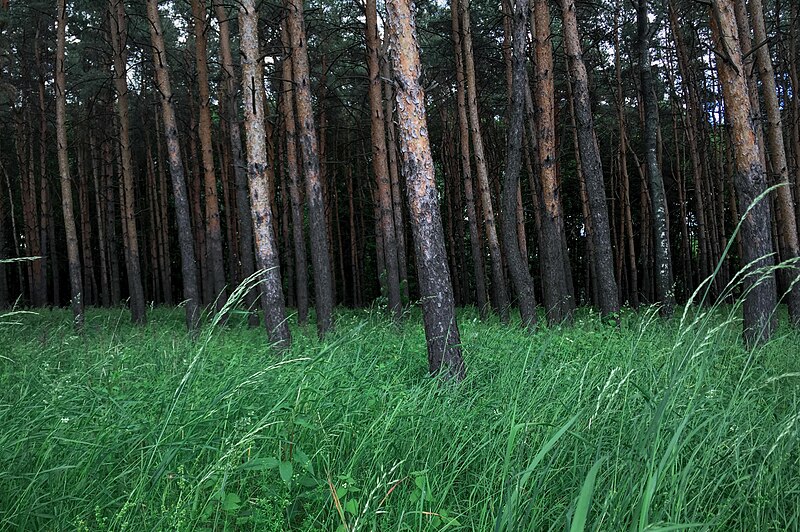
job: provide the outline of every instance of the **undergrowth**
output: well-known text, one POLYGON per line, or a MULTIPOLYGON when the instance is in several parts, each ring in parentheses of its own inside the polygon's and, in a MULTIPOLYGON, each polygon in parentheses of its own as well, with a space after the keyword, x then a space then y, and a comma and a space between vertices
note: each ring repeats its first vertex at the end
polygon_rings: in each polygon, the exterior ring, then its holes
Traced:
POLYGON ((227 325, 208 326, 195 340, 185 333, 182 309, 155 308, 146 327, 133 327, 125 310, 87 310, 84 334, 73 334, 68 311, 57 310, 17 315, 0 329, 0 528, 23 530, 508 530, 783 530, 800 528, 800 334, 782 328, 767 345, 750 353, 742 347, 735 315, 730 309, 688 310, 684 317, 663 322, 654 311, 623 313, 620 328, 603 325, 598 316, 581 310, 573 327, 543 329, 532 335, 492 320, 480 322, 472 308, 459 311, 467 378, 462 384, 444 384, 428 377, 421 317, 414 310, 398 328, 377 311, 339 311, 335 332, 320 343, 312 326, 293 329, 293 349, 279 358, 269 348, 263 328, 249 330, 242 315, 232 314, 227 325))

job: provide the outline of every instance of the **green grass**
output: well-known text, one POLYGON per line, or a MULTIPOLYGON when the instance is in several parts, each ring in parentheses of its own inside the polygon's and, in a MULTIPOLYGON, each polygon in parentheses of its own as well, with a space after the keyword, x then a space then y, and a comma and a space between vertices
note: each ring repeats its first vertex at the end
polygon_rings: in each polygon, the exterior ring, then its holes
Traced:
POLYGON ((800 333, 781 328, 769 344, 751 353, 740 347, 740 325, 729 308, 663 322, 652 312, 624 313, 619 330, 602 325, 598 317, 582 310, 572 328, 543 329, 532 337, 495 321, 479 322, 475 310, 461 310, 459 315, 468 374, 464 383, 443 385, 426 376, 425 342, 419 313, 412 312, 404 326, 396 328, 375 311, 339 311, 336 332, 320 343, 313 327, 294 329, 293 350, 278 359, 268 348, 263 329, 248 329, 237 314, 226 327, 206 328, 195 342, 183 331, 183 310, 156 308, 144 328, 131 327, 127 311, 88 309, 84 336, 72 333, 69 311, 40 311, 38 315, 18 314, 0 325, 0 528, 24 530, 502 530, 783 530, 800 528, 800 333))

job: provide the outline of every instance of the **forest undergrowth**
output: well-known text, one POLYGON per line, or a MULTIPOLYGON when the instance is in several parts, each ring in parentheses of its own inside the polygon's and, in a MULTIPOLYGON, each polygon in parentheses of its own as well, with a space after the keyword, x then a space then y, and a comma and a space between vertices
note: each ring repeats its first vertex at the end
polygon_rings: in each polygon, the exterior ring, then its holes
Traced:
POLYGON ((750 352, 742 347, 737 311, 729 306, 706 310, 693 308, 665 323, 654 310, 623 313, 620 328, 604 325, 596 314, 582 309, 571 327, 541 329, 530 337, 518 327, 478 319, 474 308, 458 311, 468 377, 460 384, 441 383, 426 375, 425 339, 418 310, 410 311, 401 327, 390 322, 380 310, 338 310, 335 331, 320 343, 313 327, 292 326, 293 348, 279 358, 267 347, 263 328, 247 329, 245 317, 234 312, 226 325, 208 325, 195 340, 185 333, 182 308, 154 308, 145 327, 130 326, 128 310, 88 309, 84 335, 75 335, 67 310, 46 310, 0 318, 0 530, 508 530, 788 530, 800 528, 800 333, 783 327, 767 345, 750 352))

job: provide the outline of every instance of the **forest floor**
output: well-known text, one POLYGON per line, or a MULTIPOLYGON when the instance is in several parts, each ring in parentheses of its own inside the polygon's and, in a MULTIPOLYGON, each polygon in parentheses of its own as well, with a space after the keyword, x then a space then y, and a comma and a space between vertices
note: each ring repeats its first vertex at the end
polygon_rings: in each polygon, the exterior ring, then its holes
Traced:
POLYGON ((419 311, 412 311, 402 327, 393 326, 378 310, 338 311, 335 332, 320 343, 313 327, 295 327, 292 351, 278 358, 267 346, 264 328, 248 329, 242 316, 234 314, 226 327, 207 327, 194 342, 183 329, 183 309, 154 308, 145 327, 132 327, 127 310, 87 309, 85 334, 73 334, 68 310, 47 310, 0 319, 0 529, 33 530, 548 530, 675 530, 694 527, 704 530, 798 530, 800 520, 800 333, 782 327, 767 346, 748 353, 740 343, 740 325, 730 307, 703 314, 695 310, 664 323, 653 311, 625 312, 619 329, 602 325, 597 315, 582 309, 571 327, 543 329, 531 336, 495 321, 480 322, 472 308, 458 311, 468 377, 461 385, 442 384, 426 376, 425 344, 419 311))

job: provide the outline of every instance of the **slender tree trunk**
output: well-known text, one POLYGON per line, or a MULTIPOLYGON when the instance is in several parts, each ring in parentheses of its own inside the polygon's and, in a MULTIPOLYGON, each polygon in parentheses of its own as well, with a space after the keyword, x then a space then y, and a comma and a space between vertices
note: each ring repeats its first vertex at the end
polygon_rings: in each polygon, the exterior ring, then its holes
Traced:
POLYGON ((217 312, 221 310, 227 301, 227 294, 223 255, 222 237, 211 131, 211 117, 208 72, 207 49, 207 39, 206 34, 210 26, 204 0, 192 0, 192 14, 194 21, 195 55, 198 89, 199 113, 198 135, 200 143, 203 177, 205 206, 204 219, 206 250, 206 261, 210 274, 217 312))
MULTIPOLYGON (((775 174, 775 182, 782 185, 777 191, 776 204, 780 219, 778 243, 781 249, 781 256, 784 261, 796 261, 800 255, 797 224, 789 179, 789 171, 784 140, 780 106, 778 100, 774 72, 765 27, 762 0, 749 0, 749 6, 755 40, 757 44, 756 54, 756 64, 762 84, 767 123, 767 134, 771 166, 775 174)), ((794 264, 787 277, 792 287, 787 295, 787 300, 791 322, 796 326, 800 326, 800 282, 794 283, 800 273, 800 264, 794 264)))
POLYGON ((102 178, 101 173, 100 162, 94 130, 90 130, 90 134, 89 145, 93 179, 97 229, 98 233, 98 244, 100 268, 100 286, 101 302, 104 307, 109 307, 111 303, 107 252, 106 229, 107 225, 105 209, 103 207, 101 183, 102 178))
POLYGON ((333 325, 333 299, 330 256, 324 198, 318 146, 314 122, 309 74, 308 56, 303 19, 303 0, 285 0, 288 11, 288 26, 292 48, 292 62, 295 99, 299 128, 299 142, 303 156, 307 200, 309 205, 309 215, 311 244, 314 251, 312 257, 318 334, 322 338, 333 325))
POLYGON ((129 132, 129 114, 127 76, 127 28, 124 0, 109 0, 109 8, 111 19, 111 38, 114 54, 114 81, 117 94, 117 112, 119 124, 119 134, 121 163, 122 195, 124 202, 122 206, 125 241, 125 250, 132 321, 137 324, 142 325, 146 323, 146 312, 145 299, 140 268, 140 257, 135 215, 135 192, 129 132))
MULTIPOLYGON (((253 229, 247 207, 250 203, 248 189, 247 170, 242 147, 237 100, 237 85, 235 79, 235 67, 232 56, 230 41, 230 34, 227 11, 221 0, 213 0, 219 27, 219 41, 226 100, 223 117, 227 120, 234 171, 239 243, 239 257, 243 277, 247 278, 255 272, 255 263, 253 237, 253 229)), ((248 292, 245 298, 245 302, 249 311, 248 322, 251 327, 257 326, 259 320, 255 307, 255 301, 259 291, 255 289, 248 292)))
POLYGON ((452 33, 454 48, 457 88, 457 102, 459 129, 459 149, 468 222, 470 234, 471 252, 476 293, 476 299, 481 319, 486 319, 488 312, 488 301, 485 282, 484 260, 480 238, 478 216, 473 192, 470 156, 469 125, 466 104, 466 90, 464 76, 462 39, 459 11, 460 0, 451 0, 452 33))
POLYGON ((564 28, 565 49, 573 82, 574 107, 577 125, 577 133, 580 156, 592 226, 591 243, 601 314, 606 317, 615 317, 619 311, 619 302, 614 270, 609 221, 600 155, 595 136, 588 84, 588 77, 582 54, 574 0, 561 0, 564 28))
POLYGON ((371 118, 372 167, 377 184, 377 193, 379 202, 380 226, 382 235, 389 310, 396 322, 402 317, 402 303, 401 299, 396 236, 393 213, 391 182, 388 165, 385 135, 385 127, 382 97, 382 85, 380 73, 380 41, 378 33, 376 0, 366 0, 366 29, 367 59, 369 82, 368 94, 371 118))
POLYGON ((55 61, 56 127, 59 172, 61 177, 62 207, 64 216, 70 279, 71 295, 71 304, 75 329, 79 331, 83 329, 84 319, 84 310, 78 240, 73 209, 73 203, 71 181, 67 148, 66 114, 65 55, 66 26, 67 18, 65 0, 57 0, 57 47, 55 61))
POLYGON ((47 303, 47 274, 48 264, 54 283, 53 300, 55 304, 57 297, 58 279, 56 258, 54 253, 55 247, 55 234, 50 196, 50 190, 47 166, 47 122, 45 98, 45 71, 42 64, 40 31, 37 27, 37 36, 35 44, 35 51, 36 69, 38 73, 39 140, 39 184, 40 192, 39 196, 40 202, 40 253, 42 257, 42 270, 43 294, 44 302, 47 303))
POLYGON ((412 225, 428 352, 429 370, 431 374, 459 380, 465 376, 465 367, 461 355, 459 330, 457 325, 450 278, 447 266, 443 232, 434 177, 434 168, 429 143, 424 93, 419 83, 421 71, 412 3, 408 0, 387 0, 387 24, 392 53, 394 76, 397 83, 397 104, 403 172, 406 178, 409 208, 412 225))
POLYGON ((543 209, 542 218, 542 233, 545 239, 540 247, 543 291, 548 323, 552 325, 571 320, 572 300, 568 289, 566 269, 568 258, 564 255, 562 243, 564 230, 564 224, 559 185, 556 174, 553 57, 550 35, 550 15, 547 0, 534 0, 535 34, 535 69, 538 88, 535 98, 537 120, 538 150, 543 209))
POLYGON ((674 310, 675 303, 666 196, 657 150, 658 124, 658 105, 653 91, 650 49, 652 37, 647 4, 647 0, 638 0, 637 15, 639 70, 644 112, 644 123, 643 123, 648 183, 650 194, 655 244, 655 275, 657 298, 661 305, 660 313, 664 317, 670 317, 674 310))
POLYGON ((270 341, 280 350, 289 349, 291 338, 285 311, 277 244, 275 237, 270 199, 273 191, 269 190, 266 169, 269 164, 266 145, 263 73, 262 57, 259 50, 258 29, 258 16, 254 0, 243 0, 239 6, 240 47, 242 70, 242 81, 250 199, 258 268, 263 272, 262 304, 265 312, 265 322, 270 341))
MULTIPOLYGON (((385 122, 388 166, 392 192, 392 203, 398 261, 399 277, 403 299, 409 301, 406 241, 403 208, 403 202, 398 169, 397 141, 395 135, 393 86, 389 81, 391 76, 390 71, 390 62, 387 49, 385 50, 383 60, 381 64, 381 76, 384 80, 384 100, 385 110, 384 114, 385 122)), ((388 49, 388 39, 384 38, 384 41, 388 49)))
POLYGON ((173 97, 169 75, 169 70, 158 9, 158 0, 147 0, 147 8, 154 59, 153 59, 157 89, 161 99, 161 110, 169 164, 178 233, 181 261, 183 288, 183 295, 185 302, 187 328, 192 332, 199 326, 200 312, 200 293, 198 271, 194 250, 194 245, 191 228, 189 201, 179 140, 173 97))
POLYGON ((776 288, 774 272, 753 272, 757 268, 768 268, 774 265, 772 236, 770 232, 770 206, 767 198, 753 204, 766 188, 766 176, 760 161, 746 81, 744 74, 741 50, 737 36, 732 0, 714 0, 711 10, 711 27, 717 49, 724 52, 724 56, 718 59, 717 64, 725 104, 726 118, 729 123, 735 163, 734 184, 737 190, 739 211, 745 216, 742 224, 743 264, 749 272, 744 282, 745 292, 744 309, 744 340, 750 347, 768 341, 775 327, 776 288))
POLYGON ((515 0, 513 13, 512 70, 511 93, 509 99, 510 108, 507 114, 509 119, 509 127, 507 135, 507 151, 502 196, 503 214, 501 220, 505 253, 515 292, 517 296, 523 326, 532 332, 537 322, 535 293, 533 280, 530 274, 527 257, 523 256, 519 244, 516 214, 521 166, 521 154, 524 131, 524 113, 526 74, 525 49, 527 42, 528 0, 515 0))
POLYGON ((305 238, 304 211, 300 174, 298 166, 296 122, 294 111, 294 94, 292 86, 292 60, 287 26, 285 22, 282 26, 282 38, 284 45, 284 52, 281 109, 283 116, 286 147, 287 173, 291 206, 291 213, 295 270, 298 317, 299 325, 306 325, 308 318, 309 297, 308 290, 308 268, 307 251, 305 238))
POLYGON ((155 108, 155 122, 158 168, 158 176, 159 202, 158 209, 160 221, 159 232, 160 257, 162 273, 162 283, 164 287, 164 301, 167 306, 173 306, 173 288, 171 260, 170 255, 171 250, 169 234, 170 235, 169 227, 172 227, 169 218, 168 199, 166 171, 165 167, 166 163, 163 152, 163 145, 161 137, 161 129, 159 125, 158 108, 155 108))
POLYGON ((0 311, 9 307, 10 296, 9 289, 7 269, 5 260, 10 258, 7 247, 6 233, 7 223, 7 213, 4 199, 0 195, 0 311))
POLYGON ((484 222, 491 260, 493 302, 503 324, 508 321, 508 299, 499 239, 497 233, 494 211, 492 206, 487 164, 480 124, 478 108, 474 61, 470 24, 469 5, 469 0, 460 0, 459 10, 462 34, 462 44, 467 95, 466 104, 469 115, 470 130, 474 154, 477 180, 484 216, 484 222))
POLYGON ((78 152, 78 197, 80 214, 82 257, 82 263, 84 271, 83 285, 84 291, 84 305, 97 305, 97 283, 94 271, 94 261, 92 249, 92 234, 90 217, 89 194, 89 173, 86 167, 84 146, 80 146, 78 152))

